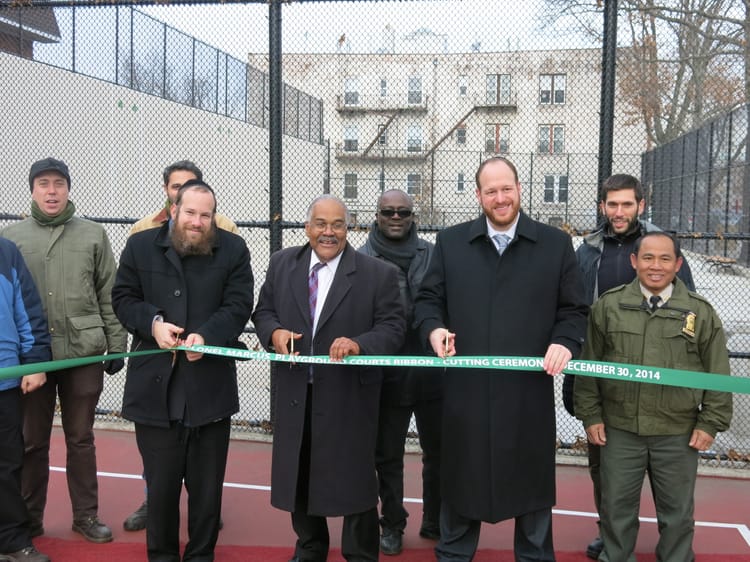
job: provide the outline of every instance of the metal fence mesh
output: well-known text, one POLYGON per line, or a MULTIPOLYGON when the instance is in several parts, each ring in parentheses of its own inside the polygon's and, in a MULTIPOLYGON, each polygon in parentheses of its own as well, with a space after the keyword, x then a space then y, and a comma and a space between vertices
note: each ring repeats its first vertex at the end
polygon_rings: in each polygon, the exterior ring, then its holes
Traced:
MULTIPOLYGON (((282 246, 304 243, 301 221, 311 198, 327 190, 346 201, 355 219, 348 238, 356 248, 364 243, 379 192, 399 188, 415 197, 419 226, 431 241, 437 229, 477 216, 474 173, 480 161, 492 154, 505 154, 519 166, 523 209, 533 218, 568 230, 579 245, 580 235, 596 226, 602 70, 602 12, 594 4, 538 0, 495 19, 495 5, 482 0, 396 2, 302 2, 282 4, 282 215, 273 215, 269 165, 271 108, 269 7, 266 2, 234 5, 119 5, 112 3, 31 2, 32 6, 0 8, 0 88, 4 155, 0 167, 5 182, 4 223, 29 211, 26 174, 32 161, 50 155, 67 160, 72 174, 71 196, 80 214, 104 222, 116 256, 122 251, 132 222, 164 205, 161 170, 175 160, 195 160, 218 195, 219 211, 236 221, 251 250, 257 290, 263 279, 272 245, 271 224, 283 223, 282 246)), ((748 169, 745 158, 748 121, 746 107, 731 111, 745 93, 738 82, 746 60, 731 48, 713 51, 707 65, 699 49, 685 53, 679 35, 694 31, 690 11, 655 13, 633 1, 620 1, 612 171, 642 176, 649 193, 647 217, 661 227, 679 232, 701 292, 712 301, 727 326, 734 376, 749 376, 748 357, 748 169), (693 81, 686 85, 675 69, 685 70, 693 81), (668 15, 685 20, 668 26, 668 15), (657 21, 647 34, 644 21, 657 21), (688 118, 673 110, 679 102, 688 118)), ((241 411, 235 418, 235 432, 269 432, 271 387, 267 363, 239 362, 241 411)), ((747 460, 750 453, 750 396, 736 396, 734 426, 716 441, 716 455, 747 460)), ((106 378, 99 419, 118 423, 124 374, 106 378)), ((563 451, 576 455, 583 427, 558 407, 558 432, 563 451)), ((251 331, 243 337, 251 349, 259 346, 251 331)), ((723 21, 727 45, 731 45, 731 22, 723 21)), ((723 2, 730 16, 739 2, 723 2)))

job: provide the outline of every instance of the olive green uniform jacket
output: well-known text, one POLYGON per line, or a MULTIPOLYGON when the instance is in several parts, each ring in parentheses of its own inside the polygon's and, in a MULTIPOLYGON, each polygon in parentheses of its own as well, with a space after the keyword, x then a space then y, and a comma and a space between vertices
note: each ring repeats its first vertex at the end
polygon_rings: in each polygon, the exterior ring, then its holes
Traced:
POLYGON ((42 299, 52 341, 53 360, 122 352, 126 350, 127 333, 114 314, 111 303, 111 290, 115 279, 116 265, 108 238, 102 225, 74 216, 69 222, 58 226, 42 226, 31 217, 2 229, 2 235, 16 243, 33 277, 42 299))
MULTIPOLYGON (((722 374, 729 374, 729 362, 725 335, 719 318, 709 303, 700 296, 689 291, 680 279, 676 279, 672 296, 662 307, 651 313, 636 278, 633 282, 607 291, 592 307, 582 359, 651 366, 656 373, 659 367, 722 374)), ((712 436, 728 428, 732 414, 732 397, 729 393, 582 376, 576 377, 574 394, 576 415, 586 427, 599 423, 643 436, 688 434, 699 428, 712 436)))

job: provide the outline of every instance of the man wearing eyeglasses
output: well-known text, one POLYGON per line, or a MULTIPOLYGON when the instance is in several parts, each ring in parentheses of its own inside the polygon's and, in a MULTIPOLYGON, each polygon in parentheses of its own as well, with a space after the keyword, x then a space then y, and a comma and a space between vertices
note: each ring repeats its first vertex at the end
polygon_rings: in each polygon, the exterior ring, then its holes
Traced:
MULTIPOLYGON (((423 515, 419 536, 435 540, 439 538, 440 486, 440 432, 442 401, 441 375, 430 369, 408 368, 390 368, 386 371, 381 393, 376 457, 381 505, 381 528, 380 550, 385 555, 396 555, 402 551, 402 539, 408 514, 403 505, 403 482, 405 441, 413 412, 415 417, 422 451, 423 515)), ((410 329, 414 318, 414 301, 428 265, 434 245, 418 237, 413 211, 413 201, 409 195, 399 190, 389 190, 378 198, 376 216, 365 244, 358 251, 393 264, 397 267, 401 297, 406 312, 407 334, 401 353, 405 355, 422 355, 422 350, 417 332, 410 329)))
POLYGON ((377 480, 375 476, 375 447, 382 368, 334 364, 351 355, 387 355, 399 352, 406 330, 403 307, 400 300, 396 267, 355 251, 347 242, 348 212, 343 202, 330 194, 315 198, 308 209, 305 230, 310 243, 273 253, 252 319, 261 345, 282 354, 325 355, 333 362, 329 364, 298 363, 279 366, 276 372, 276 392, 271 495, 272 506, 291 512, 292 527, 298 536, 293 561, 326 562, 329 548, 329 535, 326 517, 343 516, 341 548, 346 561, 378 561, 377 480))

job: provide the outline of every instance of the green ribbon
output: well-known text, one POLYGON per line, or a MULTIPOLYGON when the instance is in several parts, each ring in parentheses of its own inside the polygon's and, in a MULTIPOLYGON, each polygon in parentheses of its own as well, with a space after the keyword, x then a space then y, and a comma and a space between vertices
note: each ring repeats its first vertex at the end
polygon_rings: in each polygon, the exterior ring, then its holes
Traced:
MULTIPOLYGON (((199 345, 190 347, 180 346, 173 349, 159 349, 85 357, 0 368, 0 380, 41 372, 46 372, 115 359, 153 354, 178 350, 207 354, 242 360, 254 360, 309 364, 335 364, 386 367, 458 368, 533 371, 538 372, 542 370, 543 359, 538 357, 494 356, 456 356, 444 358, 428 356, 350 356, 339 362, 334 362, 327 356, 310 356, 281 354, 233 348, 199 345)), ((563 371, 568 374, 627 381, 637 383, 654 384, 746 394, 750 394, 750 377, 731 377, 726 375, 638 365, 582 360, 571 360, 563 371)))

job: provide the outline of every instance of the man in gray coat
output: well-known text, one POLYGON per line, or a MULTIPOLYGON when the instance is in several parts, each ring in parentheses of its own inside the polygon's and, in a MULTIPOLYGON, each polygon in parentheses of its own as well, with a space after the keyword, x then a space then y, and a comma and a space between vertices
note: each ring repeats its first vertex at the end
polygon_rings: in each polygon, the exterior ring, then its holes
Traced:
POLYGON ((553 561, 551 508, 555 502, 555 446, 556 438, 553 378, 582 347, 588 311, 570 238, 566 233, 532 220, 520 211, 521 188, 515 166, 504 157, 493 157, 481 163, 476 174, 477 198, 485 214, 477 219, 446 229, 438 234, 435 251, 416 302, 416 323, 424 339, 438 356, 544 356, 538 372, 447 369, 444 382, 441 482, 442 499, 439 541, 436 551, 438 560, 471 561, 476 550, 482 521, 493 522, 515 517, 515 555, 517 561, 553 561))
MULTIPOLYGON (((271 505, 291 513, 292 525, 298 537, 293 561, 326 562, 329 546, 327 516, 344 516, 342 535, 342 554, 347 561, 378 561, 377 481, 375 475, 375 444, 382 370, 372 366, 316 365, 313 369, 304 363, 282 365, 277 371, 271 495, 271 505)), ((301 247, 290 247, 273 254, 252 318, 261 345, 278 353, 326 354, 334 363, 352 355, 386 355, 398 352, 405 334, 404 312, 399 295, 396 268, 355 251, 347 242, 348 211, 342 201, 330 195, 321 195, 309 206, 305 228, 309 243, 301 247)))

